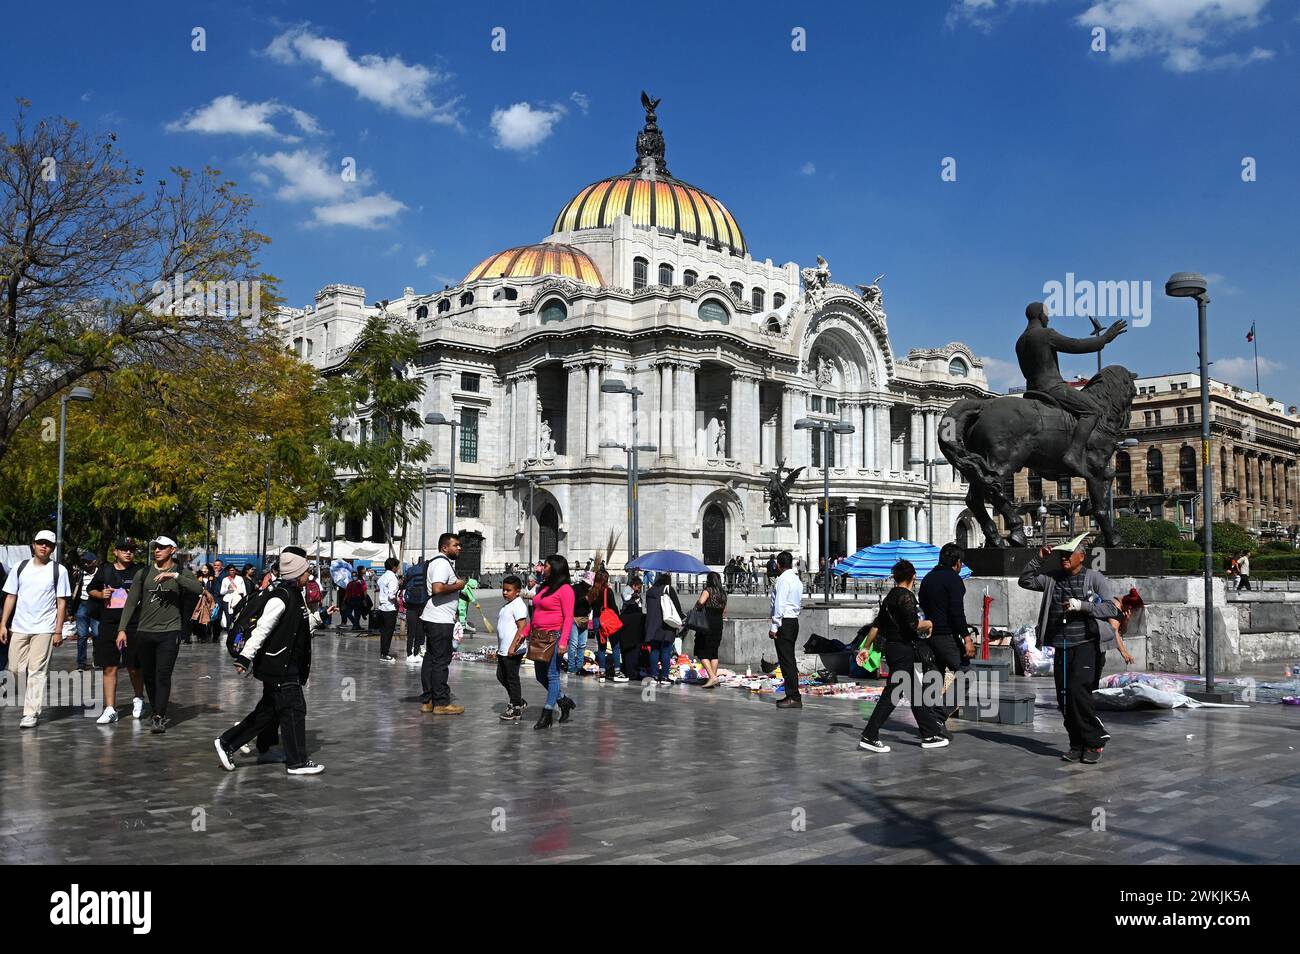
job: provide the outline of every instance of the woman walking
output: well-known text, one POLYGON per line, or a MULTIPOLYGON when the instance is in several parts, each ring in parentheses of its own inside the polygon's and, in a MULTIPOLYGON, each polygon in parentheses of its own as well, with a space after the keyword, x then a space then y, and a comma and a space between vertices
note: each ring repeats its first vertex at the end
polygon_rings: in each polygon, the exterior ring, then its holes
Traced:
MULTIPOLYGON (((873 627, 877 632, 876 639, 884 639, 883 653, 889 669, 889 681, 862 734, 859 747, 876 753, 887 753, 891 748, 879 741, 879 731, 896 707, 901 696, 908 699, 920 733, 922 748, 939 748, 948 746, 951 736, 943 726, 944 713, 938 708, 924 706, 918 691, 920 680, 914 670, 917 663, 934 658, 926 641, 931 631, 931 620, 919 620, 915 586, 915 568, 908 560, 898 560, 891 572, 895 585, 885 597, 873 627)), ((863 649, 869 649, 872 639, 870 635, 863 649)))
POLYGON ((650 648, 650 654, 648 667, 649 675, 662 685, 670 685, 672 681, 670 673, 675 640, 679 634, 680 627, 672 627, 665 624, 661 600, 667 595, 679 618, 685 618, 669 572, 657 575, 648 593, 645 608, 645 629, 650 648))
POLYGON ((557 554, 547 558, 543 567, 541 584, 532 602, 532 619, 529 631, 529 658, 533 659, 536 679, 546 692, 546 701, 534 730, 550 728, 553 723, 554 708, 558 705, 561 711, 559 722, 566 722, 577 705, 562 693, 558 666, 559 658, 567 649, 573 630, 574 596, 567 559, 557 554), (549 658, 540 659, 535 656, 536 647, 550 644, 549 658))
POLYGON ((221 623, 221 636, 223 641, 233 625, 242 603, 247 595, 247 586, 244 578, 240 576, 235 566, 227 566, 225 578, 221 581, 221 613, 219 618, 221 623))
POLYGON ((710 572, 706 578, 706 583, 694 607, 706 613, 707 629, 696 629, 694 648, 696 657, 709 677, 701 688, 715 688, 718 684, 718 660, 727 596, 722 580, 717 572, 710 572))

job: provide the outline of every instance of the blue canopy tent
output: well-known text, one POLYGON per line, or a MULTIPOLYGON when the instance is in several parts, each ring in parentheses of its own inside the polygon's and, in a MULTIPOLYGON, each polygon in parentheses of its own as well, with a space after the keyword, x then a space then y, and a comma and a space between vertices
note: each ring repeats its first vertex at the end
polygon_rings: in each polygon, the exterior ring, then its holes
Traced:
MULTIPOLYGON (((918 580, 937 566, 940 548, 934 545, 903 539, 889 541, 865 548, 839 562, 833 573, 857 579, 862 578, 882 579, 890 577, 892 566, 901 559, 906 559, 915 566, 918 580)), ((963 566, 960 576, 964 579, 971 575, 970 568, 963 566)))
POLYGON ((710 568, 692 555, 677 550, 661 550, 648 552, 637 557, 626 565, 629 570, 653 571, 658 573, 705 574, 710 572, 710 568))

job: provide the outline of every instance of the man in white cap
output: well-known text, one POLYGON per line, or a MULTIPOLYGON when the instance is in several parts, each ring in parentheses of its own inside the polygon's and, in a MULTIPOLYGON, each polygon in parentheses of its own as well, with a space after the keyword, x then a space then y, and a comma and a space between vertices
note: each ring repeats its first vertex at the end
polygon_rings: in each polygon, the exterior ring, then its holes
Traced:
POLYGON ((253 598, 261 600, 261 605, 252 607, 257 619, 252 632, 241 644, 234 662, 241 675, 250 673, 263 684, 263 697, 244 719, 213 741, 220 763, 228 771, 234 771, 234 753, 256 738, 259 751, 258 762, 284 761, 289 775, 314 775, 324 771, 324 767, 307 758, 305 721, 306 705, 302 689, 309 677, 312 637, 321 617, 307 609, 303 589, 310 575, 306 551, 293 545, 280 552, 277 577, 253 598), (277 729, 284 749, 283 758, 276 757, 269 750, 277 729))
POLYGON ((177 543, 167 536, 159 536, 153 543, 153 561, 134 577, 122 614, 118 636, 118 647, 123 649, 133 642, 152 710, 151 733, 163 734, 169 722, 167 715, 172 676, 185 624, 182 595, 197 596, 202 590, 202 585, 187 568, 179 565, 174 559, 177 543), (134 619, 136 631, 128 636, 128 626, 134 619))
POLYGON ((44 703, 47 669, 53 649, 63 642, 62 631, 71 589, 67 570, 50 560, 57 541, 54 533, 43 529, 33 538, 31 559, 22 561, 6 578, 4 586, 5 599, 0 615, 0 643, 10 644, 9 668, 16 678, 26 673, 24 712, 19 724, 21 729, 36 727, 44 703))

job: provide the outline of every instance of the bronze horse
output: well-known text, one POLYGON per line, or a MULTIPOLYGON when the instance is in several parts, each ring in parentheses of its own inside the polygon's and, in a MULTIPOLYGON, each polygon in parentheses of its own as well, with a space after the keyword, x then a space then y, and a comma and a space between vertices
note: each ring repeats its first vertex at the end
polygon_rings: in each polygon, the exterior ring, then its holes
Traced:
POLYGON ((1076 420, 1047 396, 1030 390, 1022 397, 1009 396, 961 400, 951 405, 941 420, 938 437, 942 454, 968 482, 967 504, 983 529, 986 547, 1029 546, 1021 518, 1004 492, 1004 482, 1025 466, 1045 479, 1084 478, 1087 485, 1089 510, 1098 522, 1106 546, 1118 545, 1106 503, 1107 486, 1114 475, 1112 463, 1115 444, 1128 425, 1131 405, 1136 393, 1133 373, 1120 365, 1103 367, 1084 388, 1105 409, 1087 444, 1087 473, 1077 473, 1064 467, 1061 459, 1071 442, 1076 420), (985 505, 989 499, 1011 529, 1003 540, 985 505))

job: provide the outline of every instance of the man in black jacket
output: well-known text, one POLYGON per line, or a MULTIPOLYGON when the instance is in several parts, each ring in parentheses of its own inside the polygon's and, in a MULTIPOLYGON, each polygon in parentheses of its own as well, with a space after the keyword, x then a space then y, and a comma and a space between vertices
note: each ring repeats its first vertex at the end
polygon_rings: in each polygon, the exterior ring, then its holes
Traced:
POLYGON ((277 727, 283 746, 288 775, 317 775, 325 768, 307 758, 305 722, 306 705, 302 689, 310 674, 312 636, 321 618, 309 612, 302 592, 310 573, 305 550, 292 545, 281 552, 278 563, 278 576, 266 590, 253 633, 244 641, 234 663, 241 674, 251 673, 263 683, 263 696, 250 715, 213 742, 223 769, 234 771, 233 755, 244 745, 257 738, 260 762, 280 760, 268 754, 273 729, 277 727))
MULTIPOLYGON (((925 576, 920 585, 918 599, 923 613, 933 624, 930 645, 939 666, 945 673, 944 683, 945 693, 955 675, 968 661, 963 654, 964 642, 968 627, 964 612, 965 585, 960 576, 964 561, 964 550, 955 543, 951 542, 942 547, 936 567, 925 576)), ((947 719, 957 711, 944 709, 947 719)))

